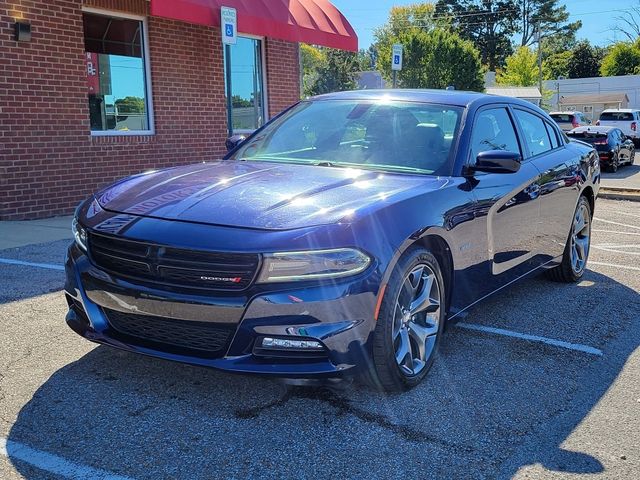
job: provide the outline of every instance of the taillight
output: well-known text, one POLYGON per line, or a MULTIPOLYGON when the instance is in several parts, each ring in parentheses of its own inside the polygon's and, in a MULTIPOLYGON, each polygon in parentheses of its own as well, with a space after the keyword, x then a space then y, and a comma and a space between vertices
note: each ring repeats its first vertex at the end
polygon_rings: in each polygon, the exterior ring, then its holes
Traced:
POLYGON ((600 120, 597 120, 595 123, 596 126, 600 126, 600 120))
POLYGON ((631 130, 636 131, 637 129, 637 124, 636 122, 632 122, 631 125, 631 130))
POLYGON ((607 141, 596 141, 592 144, 597 145, 607 145, 607 141))
POLYGON ((572 121, 572 126, 575 128, 579 127, 580 125, 578 121, 577 121, 575 117, 574 117, 572 121))

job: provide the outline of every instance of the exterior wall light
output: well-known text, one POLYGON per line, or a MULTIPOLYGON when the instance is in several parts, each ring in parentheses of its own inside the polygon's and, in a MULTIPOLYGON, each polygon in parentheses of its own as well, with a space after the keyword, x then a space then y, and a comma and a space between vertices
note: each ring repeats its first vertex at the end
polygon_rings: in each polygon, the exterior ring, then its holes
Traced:
POLYGON ((31 41, 31 24, 26 22, 20 21, 15 22, 15 40, 21 42, 27 42, 31 41))

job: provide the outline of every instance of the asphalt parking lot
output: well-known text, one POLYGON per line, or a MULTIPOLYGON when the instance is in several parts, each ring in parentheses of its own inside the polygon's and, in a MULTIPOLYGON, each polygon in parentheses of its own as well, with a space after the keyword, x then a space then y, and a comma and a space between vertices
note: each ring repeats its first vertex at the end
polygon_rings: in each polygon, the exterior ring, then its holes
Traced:
POLYGON ((237 376, 135 355, 91 344, 75 335, 64 323, 63 271, 53 268, 62 264, 67 240, 0 251, 0 479, 99 478, 103 479, 290 478, 571 478, 640 478, 640 203, 599 199, 596 210, 589 270, 578 285, 555 284, 539 277, 526 280, 473 308, 459 326, 448 330, 435 366, 422 386, 402 395, 383 395, 354 384, 335 390, 290 388, 266 379, 237 376))

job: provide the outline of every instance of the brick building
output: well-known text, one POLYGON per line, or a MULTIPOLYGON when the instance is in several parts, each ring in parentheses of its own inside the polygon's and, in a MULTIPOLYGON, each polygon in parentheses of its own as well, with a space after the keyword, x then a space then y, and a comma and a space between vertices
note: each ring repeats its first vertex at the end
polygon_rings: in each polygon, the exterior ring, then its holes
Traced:
POLYGON ((300 97, 298 41, 355 50, 358 40, 349 24, 328 0, 222 0, 3 0, 0 4, 0 220, 38 218, 71 213, 77 204, 92 192, 118 178, 148 169, 215 159, 225 152, 224 142, 230 133, 252 131, 300 97), (237 43, 223 47, 220 29, 220 6, 237 8, 237 43))

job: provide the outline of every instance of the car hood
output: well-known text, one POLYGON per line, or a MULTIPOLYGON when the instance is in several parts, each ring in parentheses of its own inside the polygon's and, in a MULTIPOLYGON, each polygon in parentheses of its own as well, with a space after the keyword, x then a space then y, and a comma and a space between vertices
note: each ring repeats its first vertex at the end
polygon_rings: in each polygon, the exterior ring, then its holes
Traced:
POLYGON ((377 171, 306 165, 228 160, 219 162, 197 164, 146 173, 128 178, 105 189, 95 196, 103 209, 115 212, 174 220, 259 229, 291 229, 351 220, 364 211, 382 203, 388 202, 414 189, 425 190, 442 188, 447 182, 446 178, 415 175, 381 173, 377 171))

